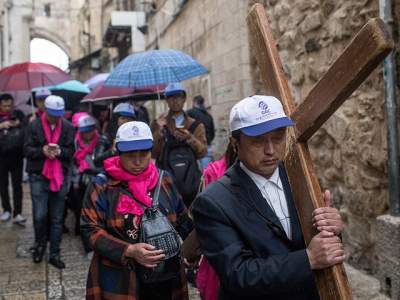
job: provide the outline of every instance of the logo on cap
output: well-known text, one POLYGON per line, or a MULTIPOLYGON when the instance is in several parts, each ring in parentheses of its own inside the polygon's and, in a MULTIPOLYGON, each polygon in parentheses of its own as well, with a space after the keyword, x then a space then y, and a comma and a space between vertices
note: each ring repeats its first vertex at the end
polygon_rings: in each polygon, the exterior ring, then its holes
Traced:
POLYGON ((260 101, 258 106, 261 110, 261 113, 264 114, 270 113, 270 110, 268 106, 264 101, 260 101))
POLYGON ((133 126, 132 129, 132 134, 135 136, 139 135, 139 128, 137 126, 133 126))

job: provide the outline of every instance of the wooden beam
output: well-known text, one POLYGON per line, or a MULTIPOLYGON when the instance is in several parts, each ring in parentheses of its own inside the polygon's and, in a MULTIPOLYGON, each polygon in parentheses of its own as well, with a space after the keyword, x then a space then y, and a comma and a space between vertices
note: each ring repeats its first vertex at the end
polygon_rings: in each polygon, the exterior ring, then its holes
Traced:
POLYGON ((394 44, 382 20, 376 18, 368 21, 368 23, 363 27, 329 69, 327 73, 323 76, 311 90, 304 100, 295 110, 290 117, 296 122, 296 134, 299 141, 304 142, 308 140, 321 126, 341 105, 362 83, 390 52, 393 48, 394 44))
MULTIPOLYGON (((281 61, 276 46, 263 6, 259 4, 255 4, 252 8, 247 19, 250 31, 250 39, 255 50, 258 64, 262 78, 268 93, 277 97, 281 100, 287 113, 293 112, 294 104, 287 80, 284 74, 281 61)), ((293 141, 287 158, 285 162, 288 175, 300 221, 304 238, 307 244, 308 244, 315 233, 311 224, 311 215, 313 210, 324 205, 322 194, 307 147, 306 143, 296 143, 296 139, 293 130, 289 130, 289 140, 293 141)), ((315 273, 318 289, 322 300, 333 299, 351 299, 351 292, 343 265, 341 264, 315 273)))

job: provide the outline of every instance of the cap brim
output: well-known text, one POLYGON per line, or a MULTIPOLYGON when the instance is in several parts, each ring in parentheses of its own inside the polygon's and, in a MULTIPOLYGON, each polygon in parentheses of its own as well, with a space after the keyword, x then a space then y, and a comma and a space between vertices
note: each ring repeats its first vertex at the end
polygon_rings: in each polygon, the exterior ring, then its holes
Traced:
POLYGON ((136 116, 134 114, 127 112, 115 112, 121 116, 133 118, 136 116))
POLYGON ((95 129, 95 125, 89 125, 91 126, 79 127, 79 132, 89 132, 94 130, 95 129))
POLYGON ((246 135, 249 136, 258 136, 272 131, 278 129, 286 127, 293 126, 294 122, 288 118, 287 117, 283 117, 283 118, 276 119, 251 126, 239 129, 246 135))
POLYGON ((164 93, 166 98, 179 94, 183 93, 186 94, 186 91, 184 90, 174 90, 176 91, 172 91, 166 92, 164 93))
POLYGON ((65 116, 64 115, 65 112, 64 109, 60 110, 57 110, 46 108, 46 110, 50 116, 59 117, 65 116))
POLYGON ((128 141, 122 141, 117 143, 116 146, 119 152, 126 152, 142 150, 148 150, 152 148, 153 146, 153 141, 150 139, 146 140, 128 141))

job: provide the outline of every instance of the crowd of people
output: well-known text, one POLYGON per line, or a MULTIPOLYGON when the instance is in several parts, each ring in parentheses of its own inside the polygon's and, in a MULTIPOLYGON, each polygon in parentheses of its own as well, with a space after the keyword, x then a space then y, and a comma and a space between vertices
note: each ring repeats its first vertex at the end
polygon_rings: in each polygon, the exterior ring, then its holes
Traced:
POLYGON ((338 211, 330 205, 331 196, 328 190, 323 194, 326 206, 315 210, 310 221, 318 232, 309 244, 305 245, 283 161, 287 152, 287 128, 295 124, 287 117, 279 100, 270 96, 255 95, 239 101, 232 109, 229 116, 230 136, 226 150, 222 157, 214 159, 211 145, 215 135, 214 123, 202 96, 193 97, 193 109, 184 111, 187 94, 181 83, 171 83, 164 89, 168 111, 151 122, 145 106, 127 102, 117 104, 109 116, 103 112, 96 114, 83 109, 66 120, 64 99, 45 89, 38 91, 35 96, 36 113, 26 116, 14 108, 12 95, 6 94, 0 95, 0 193, 3 209, 0 220, 24 226, 26 220, 22 212, 22 179, 24 160, 29 178, 35 239, 32 249, 33 263, 41 263, 49 243, 49 263, 59 269, 65 268, 60 251, 66 213, 69 208, 75 215, 75 233, 81 236, 84 250, 91 261, 87 280, 86 299, 134 299, 181 300, 188 299, 187 281, 193 278, 203 300, 230 299, 319 299, 313 272, 343 262, 344 253, 340 235, 343 226, 338 211), (11 177, 13 206, 9 194, 9 177, 11 177))

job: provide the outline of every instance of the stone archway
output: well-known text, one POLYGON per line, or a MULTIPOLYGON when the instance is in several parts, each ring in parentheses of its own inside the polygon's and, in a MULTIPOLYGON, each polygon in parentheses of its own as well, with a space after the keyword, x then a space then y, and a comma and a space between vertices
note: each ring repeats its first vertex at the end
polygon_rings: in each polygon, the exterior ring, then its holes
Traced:
POLYGON ((35 28, 31 28, 31 31, 30 36, 31 40, 35 38, 40 38, 48 40, 54 43, 60 47, 67 55, 70 60, 71 58, 71 49, 68 42, 63 39, 60 35, 45 28, 39 27, 33 27, 35 28))

